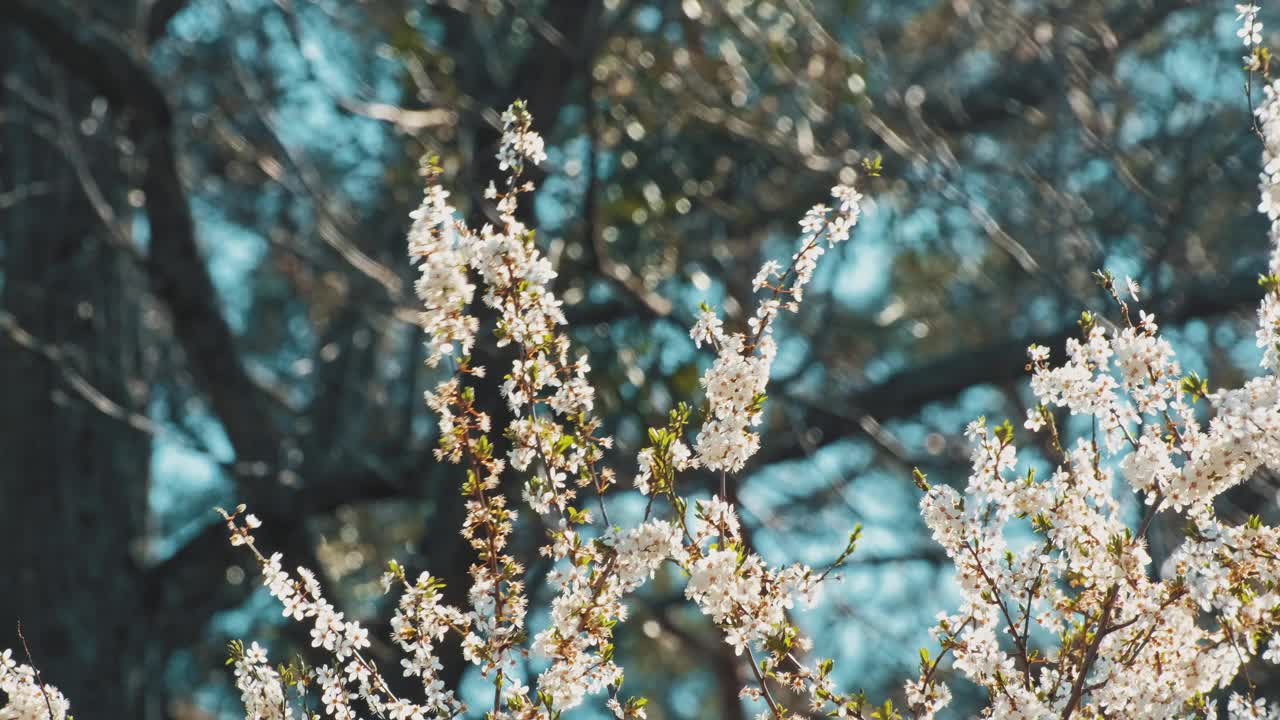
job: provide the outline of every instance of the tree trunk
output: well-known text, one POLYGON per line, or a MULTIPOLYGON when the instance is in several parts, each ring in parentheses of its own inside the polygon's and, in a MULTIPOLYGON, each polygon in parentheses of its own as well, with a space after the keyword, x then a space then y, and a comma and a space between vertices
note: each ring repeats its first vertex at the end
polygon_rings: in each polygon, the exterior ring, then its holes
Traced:
POLYGON ((15 628, 19 620, 42 678, 64 691, 78 719, 156 717, 144 707, 147 622, 143 614, 138 549, 144 533, 151 438, 128 420, 146 411, 147 396, 139 314, 141 278, 90 204, 75 167, 49 134, 75 139, 85 172, 91 173, 106 202, 119 214, 128 188, 107 110, 99 104, 94 121, 82 126, 98 93, 68 74, 23 32, 0 30, 0 75, 20 85, 0 96, 0 196, 11 200, 0 204, 0 428, 0 545, 10 559, 8 575, 0 580, 0 645, 23 654, 15 628), (51 100, 45 109, 34 108, 25 92, 51 100))

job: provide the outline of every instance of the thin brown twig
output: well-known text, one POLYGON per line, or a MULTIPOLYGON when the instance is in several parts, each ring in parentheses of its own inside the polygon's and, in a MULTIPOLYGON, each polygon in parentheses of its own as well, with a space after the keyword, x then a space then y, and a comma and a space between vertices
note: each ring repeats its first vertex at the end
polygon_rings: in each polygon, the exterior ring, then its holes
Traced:
POLYGON ((23 632, 21 620, 17 621, 17 634, 23 648, 28 664, 33 670, 37 682, 45 701, 50 720, 54 720, 55 716, 51 701, 37 665, 34 660, 23 632))
POLYGON ((764 678, 761 674, 756 660, 749 644, 746 647, 747 655, 751 665, 753 673, 762 690, 765 699, 774 717, 780 720, 783 716, 776 702, 773 698, 764 678))

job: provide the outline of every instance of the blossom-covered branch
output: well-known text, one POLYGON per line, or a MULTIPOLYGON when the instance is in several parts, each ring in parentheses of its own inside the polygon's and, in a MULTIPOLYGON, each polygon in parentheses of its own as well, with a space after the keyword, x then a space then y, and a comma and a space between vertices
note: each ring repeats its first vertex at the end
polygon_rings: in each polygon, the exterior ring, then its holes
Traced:
POLYGON ((0 707, 0 720, 71 720, 69 701, 53 686, 43 682, 37 670, 29 664, 22 664, 14 659, 12 650, 7 649, 0 653, 0 693, 7 697, 7 703, 0 707))
MULTIPOLYGON (((1204 378, 1183 371, 1152 315, 1139 309, 1135 323, 1129 304, 1139 302, 1140 288, 1130 279, 1122 286, 1108 273, 1098 272, 1099 283, 1117 305, 1120 322, 1113 326, 1088 311, 1081 316, 1081 337, 1067 342, 1065 363, 1052 365, 1048 347, 1030 347, 1031 388, 1039 402, 1027 415, 1025 429, 1048 434, 1059 463, 1048 477, 1037 478, 1033 468, 1019 471, 1014 427, 1007 421, 996 428, 981 420, 969 425, 973 470, 963 491, 930 483, 917 470, 922 516, 953 562, 965 600, 956 612, 942 614, 933 632, 943 651, 954 657, 954 668, 986 690, 991 700, 983 715, 1002 718, 1111 717, 1164 719, 1218 717, 1218 692, 1244 676, 1245 692, 1229 692, 1225 709, 1229 718, 1274 718, 1280 709, 1255 695, 1245 667, 1256 658, 1280 663, 1280 531, 1255 516, 1235 524, 1217 516, 1213 500, 1262 469, 1280 470, 1280 389, 1275 374, 1280 346, 1280 161, 1280 85, 1268 78, 1264 104, 1255 111, 1264 146, 1260 210, 1271 218, 1273 251, 1256 333, 1265 374, 1238 389, 1210 392, 1204 378), (1155 567, 1146 543, 1151 524, 1158 515, 1178 515, 1187 532, 1163 567, 1155 567), (1078 428, 1086 418, 1089 431, 1068 442, 1058 424, 1061 409, 1078 428), (1206 400, 1212 416, 1198 412, 1199 400, 1206 400)), ((906 687, 916 717, 932 717, 949 696, 926 652, 920 678, 906 687)), ((1261 42, 1257 6, 1239 5, 1240 36, 1251 48, 1261 42)), ((1266 72, 1257 50, 1246 62, 1247 73, 1266 72)))

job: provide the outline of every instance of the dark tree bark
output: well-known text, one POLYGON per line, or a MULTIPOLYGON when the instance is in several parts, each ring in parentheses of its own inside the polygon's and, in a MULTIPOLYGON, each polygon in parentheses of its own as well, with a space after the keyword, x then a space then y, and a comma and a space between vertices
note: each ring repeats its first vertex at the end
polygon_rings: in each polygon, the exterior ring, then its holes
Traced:
MULTIPOLYGON (((72 164, 51 140, 59 121, 36 109, 15 91, 0 97, 5 122, 0 128, 0 191, 22 193, 25 199, 0 211, 0 310, 7 322, 0 338, 0 543, 13 561, 0 584, 0 645, 22 653, 15 626, 18 620, 44 678, 71 698, 77 718, 156 718, 147 708, 146 650, 139 545, 144 529, 151 437, 126 419, 146 411, 146 389, 136 272, 90 204, 72 164), (116 412, 105 412, 90 399, 113 403, 116 412), (15 338, 29 332, 27 347, 15 338)), ((96 93, 21 32, 0 30, 0 74, 51 99, 74 123, 87 114, 96 93)), ((107 202, 120 209, 128 187, 110 131, 87 134, 72 126, 80 150, 107 202)))

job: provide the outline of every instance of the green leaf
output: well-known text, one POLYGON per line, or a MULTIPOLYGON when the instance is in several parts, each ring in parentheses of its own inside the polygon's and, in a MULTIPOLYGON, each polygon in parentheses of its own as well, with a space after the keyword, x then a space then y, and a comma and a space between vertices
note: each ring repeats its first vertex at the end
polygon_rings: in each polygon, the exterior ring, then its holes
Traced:
POLYGON ((994 433, 1003 445, 1007 445, 1012 442, 1014 435, 1014 429, 1009 419, 1005 419, 1002 424, 998 426, 994 429, 994 433))
POLYGON ((912 472, 913 481, 919 489, 926 492, 931 488, 927 480, 927 475, 917 467, 913 467, 912 472))
POLYGON ((1193 404, 1201 397, 1207 397, 1208 393, 1208 382, 1206 378, 1202 378, 1194 371, 1181 379, 1180 384, 1180 391, 1191 396, 1193 404))
POLYGON ((882 157, 878 152, 874 156, 862 159, 862 167, 865 173, 871 177, 879 177, 882 172, 882 157))

